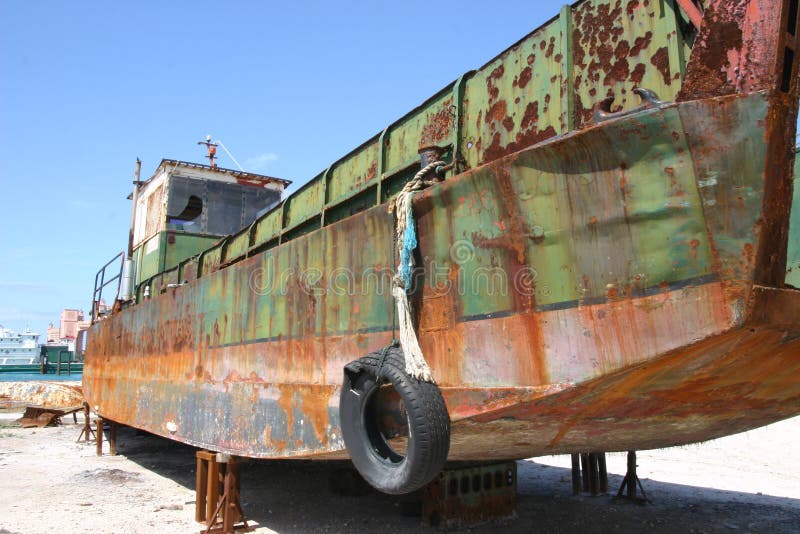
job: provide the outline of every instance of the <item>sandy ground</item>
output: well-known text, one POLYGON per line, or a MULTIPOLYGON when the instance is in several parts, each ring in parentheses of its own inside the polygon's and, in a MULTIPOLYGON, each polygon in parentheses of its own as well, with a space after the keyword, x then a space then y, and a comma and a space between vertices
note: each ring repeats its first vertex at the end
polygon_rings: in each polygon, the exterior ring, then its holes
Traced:
MULTIPOLYGON (((644 506, 613 501, 612 495, 572 497, 568 457, 550 457, 518 462, 519 477, 517 518, 503 524, 472 528, 472 532, 710 532, 800 532, 800 479, 795 452, 800 436, 800 417, 765 428, 692 447, 639 453, 639 473, 652 504, 644 506)), ((100 532, 105 533, 198 532, 201 526, 194 522, 194 449, 124 427, 119 431, 119 455, 96 457, 94 443, 75 443, 82 425, 65 416, 63 426, 38 429, 15 428, 12 421, 20 414, 16 409, 0 414, 0 533, 100 532)), ((346 496, 334 490, 331 481, 348 463, 296 462, 248 462, 242 469, 242 492, 245 511, 258 532, 398 532, 435 531, 419 522, 421 518, 402 514, 408 507, 398 498, 369 491, 359 496, 346 496)), ((608 455, 610 492, 615 493, 625 469, 625 454, 608 455)))

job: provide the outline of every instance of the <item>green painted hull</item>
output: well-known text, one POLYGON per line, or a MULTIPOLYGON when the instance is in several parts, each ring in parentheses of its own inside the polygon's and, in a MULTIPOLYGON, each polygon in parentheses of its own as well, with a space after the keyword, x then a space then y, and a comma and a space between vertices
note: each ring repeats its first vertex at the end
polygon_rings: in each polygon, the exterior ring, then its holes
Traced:
MULTIPOLYGON (((58 374, 56 364, 48 364, 45 373, 42 373, 42 368, 40 364, 20 364, 18 365, 6 365, 0 366, 0 373, 16 373, 33 374, 38 373, 50 375, 58 374)), ((61 375, 80 374, 83 370, 83 362, 75 362, 68 365, 65 361, 61 365, 61 375)))
POLYGON ((13 365, 6 365, 0 366, 0 373, 39 373, 41 370, 41 366, 38 364, 17 364, 13 365))

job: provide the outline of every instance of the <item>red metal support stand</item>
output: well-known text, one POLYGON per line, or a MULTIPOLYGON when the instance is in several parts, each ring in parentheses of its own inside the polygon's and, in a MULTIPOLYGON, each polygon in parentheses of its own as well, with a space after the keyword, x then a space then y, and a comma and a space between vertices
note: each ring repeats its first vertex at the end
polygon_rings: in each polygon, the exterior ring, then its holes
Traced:
POLYGON ((641 504, 645 504, 650 502, 646 495, 645 491, 637 474, 636 451, 628 451, 627 462, 627 472, 617 493, 616 498, 624 498, 641 504), (637 484, 642 493, 641 497, 637 495, 637 484), (622 493, 625 489, 625 494, 622 493))
POLYGON ((205 523, 206 528, 201 532, 207 534, 229 534, 238 531, 251 531, 244 514, 240 503, 239 484, 239 465, 235 457, 202 450, 196 453, 197 463, 195 521, 205 523), (220 494, 220 485, 222 490, 220 494))
POLYGON ((80 434, 76 441, 77 442, 81 441, 81 439, 88 443, 91 439, 95 439, 95 433, 91 426, 90 409, 88 403, 84 402, 83 404, 84 420, 84 424, 80 434))

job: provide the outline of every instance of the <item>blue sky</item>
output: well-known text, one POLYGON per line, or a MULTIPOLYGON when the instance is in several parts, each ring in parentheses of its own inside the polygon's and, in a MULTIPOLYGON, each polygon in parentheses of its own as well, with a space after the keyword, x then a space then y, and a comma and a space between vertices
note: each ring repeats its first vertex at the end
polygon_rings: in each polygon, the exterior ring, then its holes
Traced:
MULTIPOLYGON (((48 322, 57 322, 62 307, 89 310, 94 274, 100 266, 126 246, 130 212, 128 200, 136 157, 141 158, 143 179, 151 175, 162 158, 203 162, 203 153, 196 143, 208 134, 222 141, 246 170, 289 179, 300 185, 467 70, 478 67, 554 15, 564 1, 310 2, 82 2, 0 0, 0 293, 0 324, 19 330, 28 325, 43 336, 48 322)), ((236 168, 222 152, 220 166, 236 168)))

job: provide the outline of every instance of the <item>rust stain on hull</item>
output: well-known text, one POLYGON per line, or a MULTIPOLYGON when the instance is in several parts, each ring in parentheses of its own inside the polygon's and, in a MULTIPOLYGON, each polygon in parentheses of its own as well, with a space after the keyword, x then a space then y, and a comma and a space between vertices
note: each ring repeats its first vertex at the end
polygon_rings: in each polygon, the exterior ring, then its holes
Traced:
POLYGON ((796 378, 800 370, 800 340, 787 341, 787 331, 761 326, 723 335, 653 361, 556 393, 529 400, 522 394, 510 407, 454 422, 450 459, 475 459, 484 440, 491 439, 492 451, 482 451, 491 458, 517 458, 588 450, 619 451, 658 448, 703 441, 752 429, 796 415, 800 396, 800 386, 796 378))
MULTIPOLYGON (((800 292, 771 290, 758 293, 753 313, 755 320, 769 319, 769 325, 751 323, 653 358, 668 346, 664 335, 661 346, 623 345, 614 345, 611 335, 607 345, 617 356, 608 355, 601 375, 594 379, 580 374, 580 366, 569 368, 575 380, 530 387, 523 384, 536 383, 537 374, 521 375, 514 367, 489 367, 494 359, 477 360, 457 374, 437 376, 453 422, 451 460, 516 458, 592 449, 607 451, 652 448, 705 440, 759 426, 796 414, 800 397, 800 324, 793 312, 800 303, 800 292), (508 386, 480 386, 489 368, 495 380, 508 386)), ((125 386, 137 391, 126 405, 105 405, 104 415, 117 421, 137 420, 137 426, 170 438, 243 455, 271 458, 337 458, 346 455, 338 426, 338 385, 270 383, 260 377, 227 375, 228 380, 211 383, 193 376, 183 384, 163 385, 156 389, 146 374, 132 380, 131 371, 102 365, 102 371, 92 370, 87 374, 95 379, 87 385, 87 398, 122 398, 125 386), (224 418, 225 439, 212 433, 202 440, 183 434, 187 424, 196 425, 199 412, 214 415, 205 423, 216 428, 224 418), (178 432, 170 435, 165 423, 177 422, 178 432)), ((663 325, 678 312, 687 318, 686 298, 676 299, 677 294, 667 294, 575 310, 575 321, 568 320, 562 310, 539 315, 543 324, 574 324, 578 332, 598 320, 639 321, 628 314, 660 314, 663 325)), ((531 339, 514 333, 518 327, 525 331, 525 316, 519 316, 458 324, 459 337, 477 355, 490 333, 504 332, 512 343, 510 352, 523 351, 531 339)), ((697 298, 699 321, 705 308, 717 309, 724 290, 714 282, 697 298)), ((376 349, 387 342, 385 333, 339 338, 342 348, 358 341, 376 349)), ((153 366, 192 365, 191 355, 170 354, 150 361, 153 366)), ((443 354, 435 348, 441 337, 435 333, 421 338, 426 354, 443 354)), ((723 314, 697 329, 723 329, 728 317, 723 314)), ((558 354, 545 352, 549 366, 558 365, 558 354)), ((432 360, 433 369, 449 368, 444 361, 432 360)), ((284 351, 275 346, 276 357, 284 351)))

